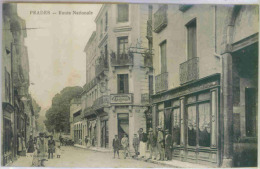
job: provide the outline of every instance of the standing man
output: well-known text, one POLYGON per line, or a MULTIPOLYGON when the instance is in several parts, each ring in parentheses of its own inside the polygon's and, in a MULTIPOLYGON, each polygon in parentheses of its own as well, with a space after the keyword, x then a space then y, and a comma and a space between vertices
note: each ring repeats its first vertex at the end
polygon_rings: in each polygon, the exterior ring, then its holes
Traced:
POLYGON ((150 159, 152 159, 152 156, 155 155, 154 160, 156 159, 156 154, 155 152, 157 140, 155 133, 153 133, 153 129, 151 127, 149 130, 148 140, 148 144, 150 152, 149 160, 150 159))
POLYGON ((165 156, 164 147, 164 138, 162 129, 159 125, 158 130, 157 145, 157 146, 158 151, 160 155, 159 161, 160 160, 164 161, 164 154, 165 156))
POLYGON ((38 165, 44 167, 44 162, 46 159, 45 160, 47 149, 47 147, 45 143, 44 137, 44 133, 40 133, 39 135, 39 139, 37 141, 37 147, 36 145, 37 153, 38 161, 39 161, 38 165))
POLYGON ((138 139, 137 134, 134 134, 133 142, 133 146, 135 151, 135 157, 138 157, 139 141, 139 137, 138 139))
POLYGON ((124 136, 121 141, 122 147, 123 145, 124 153, 124 159, 126 159, 126 156, 127 152, 130 158, 131 155, 129 149, 129 142, 126 134, 124 134, 124 136))
POLYGON ((115 156, 116 151, 118 155, 118 159, 120 159, 119 154, 120 143, 118 137, 118 135, 115 135, 115 139, 114 137, 113 142, 114 156, 115 159, 115 156))
POLYGON ((88 146, 87 147, 88 144, 88 138, 89 137, 85 136, 85 144, 87 148, 88 146))
POLYGON ((139 134, 140 148, 140 154, 141 158, 144 158, 146 153, 146 145, 145 144, 146 140, 146 136, 144 132, 143 133, 143 128, 140 128, 139 130, 139 134))
POLYGON ((165 156, 167 161, 170 160, 172 160, 172 135, 170 134, 168 129, 164 132, 166 132, 165 141, 165 156))
POLYGON ((55 141, 53 140, 53 136, 50 136, 50 140, 48 140, 48 159, 52 158, 53 160, 53 154, 55 150, 55 141))

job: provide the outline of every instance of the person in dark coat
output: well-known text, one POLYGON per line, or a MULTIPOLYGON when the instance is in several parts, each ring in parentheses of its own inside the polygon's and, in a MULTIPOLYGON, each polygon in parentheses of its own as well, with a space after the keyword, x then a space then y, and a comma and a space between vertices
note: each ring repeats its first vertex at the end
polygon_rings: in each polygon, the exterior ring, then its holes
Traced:
POLYGON ((35 151, 34 146, 34 141, 32 136, 31 134, 28 142, 28 148, 27 153, 33 153, 35 151))
POLYGON ((48 159, 53 158, 53 154, 55 151, 55 141, 53 140, 53 136, 50 136, 50 140, 48 140, 48 159))
POLYGON ((165 154, 166 160, 172 160, 172 135, 170 134, 168 129, 164 132, 166 133, 165 138, 165 154))
POLYGON ((149 147, 150 153, 149 159, 152 159, 153 154, 154 156, 154 161, 156 158, 156 154, 155 149, 156 151, 156 146, 157 140, 155 132, 154 134, 152 127, 151 129, 150 127, 148 136, 148 140, 147 142, 149 147))
POLYGON ((118 156, 118 160, 120 158, 119 155, 120 142, 118 138, 118 135, 115 135, 115 139, 114 137, 113 142, 114 156, 115 159, 115 154, 117 151, 118 156))
POLYGON ((139 137, 138 139, 137 134, 134 134, 133 142, 133 146, 135 151, 135 157, 138 157, 139 153, 138 155, 139 143, 139 137))

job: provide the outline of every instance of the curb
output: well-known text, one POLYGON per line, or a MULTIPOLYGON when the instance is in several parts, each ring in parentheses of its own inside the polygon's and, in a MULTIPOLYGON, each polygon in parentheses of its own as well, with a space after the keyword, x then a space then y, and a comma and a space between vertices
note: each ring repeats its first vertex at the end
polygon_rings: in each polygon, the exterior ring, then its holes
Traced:
POLYGON ((148 159, 136 158, 133 159, 137 160, 142 161, 150 163, 162 165, 167 167, 176 168, 182 168, 174 165, 168 164, 161 162, 148 159))

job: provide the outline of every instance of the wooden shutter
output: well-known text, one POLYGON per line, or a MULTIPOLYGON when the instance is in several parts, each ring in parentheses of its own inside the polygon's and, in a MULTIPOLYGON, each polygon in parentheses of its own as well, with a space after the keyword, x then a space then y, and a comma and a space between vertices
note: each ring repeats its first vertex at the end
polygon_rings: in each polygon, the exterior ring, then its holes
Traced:
POLYGON ((165 41, 160 45, 161 53, 161 73, 163 73, 167 72, 167 68, 166 57, 166 41, 165 41))
POLYGON ((197 57, 197 45, 196 40, 197 42, 196 29, 196 20, 193 21, 187 25, 188 41, 188 60, 193 58, 196 57, 197 57))
POLYGON ((128 74, 125 74, 124 77, 124 93, 129 93, 129 87, 128 74))

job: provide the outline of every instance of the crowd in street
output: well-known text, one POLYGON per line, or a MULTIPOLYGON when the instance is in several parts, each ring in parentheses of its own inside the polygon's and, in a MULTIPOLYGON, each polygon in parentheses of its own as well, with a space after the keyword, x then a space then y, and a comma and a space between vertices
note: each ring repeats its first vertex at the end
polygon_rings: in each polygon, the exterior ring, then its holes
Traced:
POLYGON ((159 126, 158 126, 156 131, 154 131, 151 127, 148 132, 149 133, 144 133, 143 128, 139 128, 138 134, 134 134, 132 145, 134 150, 134 154, 131 153, 129 149, 129 140, 126 133, 124 136, 120 141, 117 134, 113 140, 113 144, 114 156, 113 158, 115 158, 117 153, 118 158, 120 158, 119 156, 119 152, 121 145, 124 153, 124 158, 125 160, 127 156, 130 157, 135 158, 139 157, 141 158, 145 158, 146 154, 146 145, 147 147, 148 145, 150 154, 148 159, 161 160, 161 161, 168 160, 172 160, 172 135, 168 132, 170 131, 166 129, 164 133, 163 129, 159 126))
MULTIPOLYGON (((31 135, 27 144, 26 152, 23 153, 25 153, 24 155, 33 157, 32 164, 33 167, 43 167, 46 160, 47 161, 49 159, 53 159, 54 155, 55 154, 57 158, 60 158, 61 152, 60 146, 56 146, 58 147, 56 148, 55 140, 54 140, 52 135, 49 135, 49 136, 45 133, 39 133, 39 136, 33 138, 32 135, 31 135)), ((24 141, 21 141, 21 143, 25 144, 24 141)), ((22 136, 20 139, 22 140, 22 136)))

